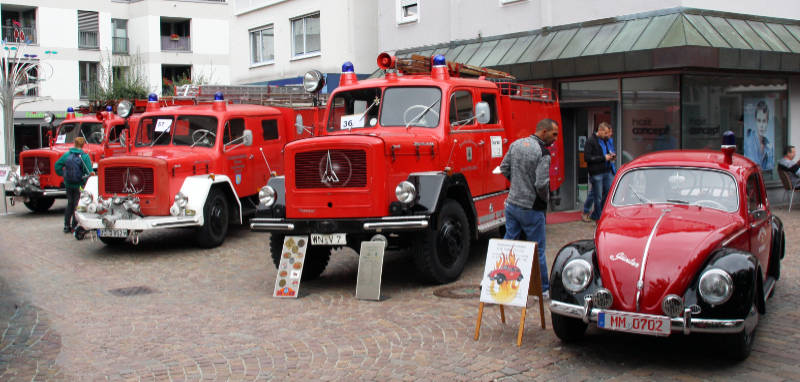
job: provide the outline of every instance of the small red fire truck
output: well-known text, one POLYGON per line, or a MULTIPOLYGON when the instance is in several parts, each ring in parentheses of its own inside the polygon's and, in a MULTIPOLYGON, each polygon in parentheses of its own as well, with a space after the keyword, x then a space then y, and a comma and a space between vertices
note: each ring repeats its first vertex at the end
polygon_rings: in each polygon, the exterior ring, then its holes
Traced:
MULTIPOLYGON (((49 147, 26 150, 20 153, 20 165, 17 173, 13 173, 6 185, 12 204, 16 201, 23 201, 26 207, 34 212, 44 212, 52 206, 56 198, 66 198, 66 193, 63 178, 55 173, 54 167, 57 160, 72 147, 75 137, 83 137, 87 140, 83 148, 94 164, 102 158, 123 152, 125 147, 118 141, 122 131, 128 128, 125 118, 114 114, 110 105, 106 110, 77 117, 72 107, 68 108, 66 118, 55 131, 54 137, 48 132, 49 147)), ((51 124, 54 118, 53 113, 46 113, 45 122, 51 124)), ((134 116, 130 123, 136 121, 134 116)))
MULTIPOLYGON (((468 258, 471 240, 504 225, 504 204, 510 183, 496 169, 510 144, 517 139, 533 134, 538 120, 551 118, 560 124, 559 106, 553 90, 508 82, 492 82, 483 75, 495 72, 448 62, 441 55, 427 61, 429 73, 398 73, 394 68, 399 60, 384 53, 378 57, 378 66, 386 71, 383 78, 358 81, 350 63, 345 63, 339 87, 329 96, 320 137, 288 143, 284 150, 285 176, 273 177, 259 193, 260 212, 250 223, 251 230, 270 232, 270 249, 274 264, 278 265, 285 235, 310 235, 310 242, 303 273, 303 278, 315 278, 323 272, 330 258, 332 247, 349 246, 358 251, 363 240, 385 240, 390 248, 410 249, 417 269, 424 278, 435 283, 446 283, 459 277, 468 258), (469 71, 477 73, 479 78, 463 78, 458 75, 469 71)), ((563 182, 562 144, 560 138, 552 147, 551 191, 563 182)), ((411 63, 407 68, 416 68, 418 63, 411 63)))
POLYGON ((145 231, 179 227, 195 228, 197 243, 203 247, 219 246, 226 237, 229 223, 241 223, 258 205, 257 193, 272 174, 282 174, 284 169, 281 151, 288 141, 311 136, 311 131, 302 127, 302 118, 313 120, 313 108, 301 112, 290 108, 243 104, 228 104, 220 91, 212 103, 189 106, 159 107, 155 95, 146 112, 140 115, 138 125, 130 141, 129 153, 104 159, 99 162, 97 176, 89 179, 79 201, 76 214, 81 230, 76 236, 80 240, 85 232, 95 235, 105 244, 138 243, 140 234, 145 231))

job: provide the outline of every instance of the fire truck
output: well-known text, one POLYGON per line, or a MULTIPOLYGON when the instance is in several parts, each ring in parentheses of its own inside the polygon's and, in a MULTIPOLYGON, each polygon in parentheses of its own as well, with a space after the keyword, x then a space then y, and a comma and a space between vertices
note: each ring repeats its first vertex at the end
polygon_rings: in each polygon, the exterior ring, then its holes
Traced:
POLYGON ((202 247, 214 247, 223 243, 230 223, 242 223, 257 207, 259 190, 267 183, 268 177, 285 172, 281 152, 286 142, 311 136, 311 129, 304 126, 302 121, 315 121, 317 107, 297 109, 249 104, 235 104, 226 101, 222 91, 216 91, 214 102, 185 106, 159 107, 157 97, 139 117, 138 125, 129 143, 129 152, 100 160, 96 176, 89 179, 79 200, 75 213, 81 228, 75 238, 82 239, 85 233, 95 235, 108 246, 127 242, 138 244, 141 232, 180 227, 195 229, 197 242, 202 247))
POLYGON ((126 119, 114 113, 109 105, 105 110, 94 113, 90 110, 82 110, 86 115, 77 118, 73 107, 68 108, 65 120, 53 131, 52 125, 54 118, 52 113, 45 114, 45 123, 50 124, 51 128, 48 132, 48 147, 44 148, 26 150, 20 153, 20 166, 5 185, 11 202, 22 201, 28 209, 34 212, 45 212, 52 206, 56 198, 66 198, 66 193, 63 178, 55 173, 55 162, 72 147, 75 137, 85 137, 86 143, 83 148, 94 163, 105 157, 124 152, 125 147, 120 142, 120 137, 128 126, 126 119))
MULTIPOLYGON (((391 248, 411 250, 417 271, 429 282, 446 283, 459 277, 468 258, 471 242, 479 236, 505 226, 504 204, 510 184, 497 169, 511 142, 534 133, 537 122, 548 117, 560 124, 559 105, 553 90, 511 82, 506 73, 449 62, 442 56, 405 59, 400 60, 382 52, 377 65, 386 72, 383 77, 358 81, 351 63, 344 63, 339 87, 329 96, 319 137, 288 143, 284 150, 285 175, 272 178, 259 193, 259 215, 250 221, 251 230, 271 232, 269 247, 274 264, 278 265, 285 235, 309 235, 310 242, 303 273, 305 279, 318 277, 326 267, 334 247, 349 246, 358 251, 363 240, 382 240, 391 248)), ((551 190, 557 189, 563 181, 562 143, 559 138, 552 147, 551 190)))

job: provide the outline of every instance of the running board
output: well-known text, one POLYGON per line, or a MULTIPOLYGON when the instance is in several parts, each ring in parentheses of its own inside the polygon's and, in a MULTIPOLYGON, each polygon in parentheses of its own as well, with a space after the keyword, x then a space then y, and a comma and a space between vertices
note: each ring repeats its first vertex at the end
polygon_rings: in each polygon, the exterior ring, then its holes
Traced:
POLYGON ((765 301, 768 299, 774 288, 777 280, 773 277, 772 276, 768 276, 768 277, 765 284, 765 290, 764 297, 765 301))

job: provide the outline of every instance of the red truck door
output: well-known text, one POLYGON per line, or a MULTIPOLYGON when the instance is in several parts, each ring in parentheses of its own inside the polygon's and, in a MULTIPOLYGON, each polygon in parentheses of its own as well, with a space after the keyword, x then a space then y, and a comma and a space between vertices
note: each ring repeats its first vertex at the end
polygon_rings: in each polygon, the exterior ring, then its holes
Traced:
POLYGON ((452 90, 449 99, 448 124, 451 137, 455 141, 451 156, 454 171, 464 175, 468 183, 472 196, 482 195, 487 191, 484 180, 488 164, 486 160, 489 139, 488 134, 483 125, 478 125, 474 116, 474 109, 475 99, 471 89, 457 89, 452 90))
POLYGON ((256 191, 256 186, 253 179, 253 166, 249 165, 254 155, 251 148, 244 145, 242 137, 245 129, 245 119, 241 117, 235 117, 226 121, 223 132, 222 147, 223 156, 225 159, 226 173, 230 178, 236 192, 239 197, 252 194, 256 191))

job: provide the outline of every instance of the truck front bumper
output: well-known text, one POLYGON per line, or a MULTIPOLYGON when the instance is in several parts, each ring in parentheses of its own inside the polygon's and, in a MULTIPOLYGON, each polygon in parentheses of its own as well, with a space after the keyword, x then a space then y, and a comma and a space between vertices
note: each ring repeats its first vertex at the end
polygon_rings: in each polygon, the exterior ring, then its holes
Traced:
POLYGON ((307 220, 276 218, 254 218, 250 220, 250 228, 254 231, 278 231, 289 234, 326 233, 350 233, 408 231, 424 230, 429 226, 430 216, 416 215, 414 216, 396 216, 373 218, 332 220, 328 219, 305 219, 307 220))
POLYGON ((203 225, 201 216, 153 216, 129 218, 117 218, 115 219, 113 215, 107 216, 82 212, 76 212, 76 217, 78 221, 78 225, 87 230, 106 229, 124 229, 134 231, 143 231, 168 228, 183 227, 190 227, 203 225))

